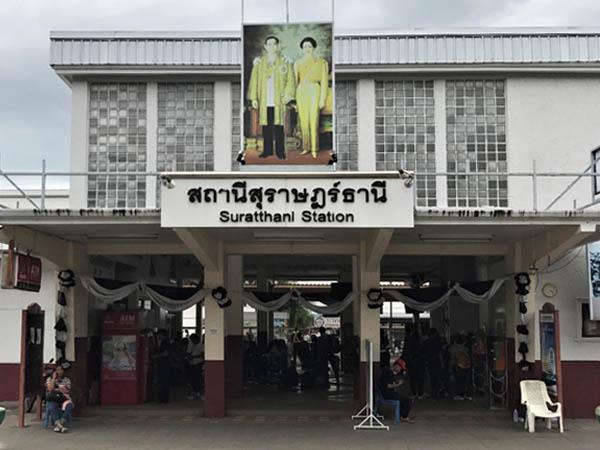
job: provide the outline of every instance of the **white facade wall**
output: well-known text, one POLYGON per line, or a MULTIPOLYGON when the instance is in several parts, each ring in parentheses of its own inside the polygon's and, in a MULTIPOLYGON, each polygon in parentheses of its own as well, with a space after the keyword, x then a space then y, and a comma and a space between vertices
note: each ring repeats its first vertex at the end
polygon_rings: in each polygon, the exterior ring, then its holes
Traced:
MULTIPOLYGON (((559 312, 561 341, 561 359, 565 361, 600 361, 600 342, 596 339, 578 339, 578 299, 589 299, 588 291, 587 266, 585 248, 577 248, 544 271, 538 273, 538 282, 536 288, 536 300, 537 310, 541 309, 544 303, 552 303, 559 312), (557 295, 551 299, 545 298, 541 292, 543 285, 550 282, 557 287, 557 295)), ((536 359, 540 359, 540 343, 536 341, 536 359)), ((536 314, 536 328, 538 325, 537 321, 539 318, 536 314)))
POLYGON ((57 274, 55 266, 46 260, 42 258, 42 280, 40 292, 31 292, 14 289, 0 289, 0 340, 3 344, 0 348, 0 363, 20 363, 21 314, 32 302, 40 305, 45 314, 44 341, 44 361, 48 362, 51 358, 55 358, 55 349, 54 342, 55 306, 58 286, 57 281, 57 274))
MULTIPOLYGON (((507 159, 509 172, 532 172, 536 168, 537 173, 558 172, 581 173, 591 164, 591 151, 600 146, 600 77, 567 75, 555 76, 508 75, 501 78, 506 80, 507 159)), ((537 209, 534 204, 533 178, 529 177, 508 177, 509 210, 543 211, 575 177, 537 177, 537 209)), ((375 161, 374 100, 374 78, 362 78, 357 81, 357 93, 359 109, 358 137, 359 149, 359 170, 374 170, 375 161)), ((231 83, 215 78, 215 171, 231 171, 231 111, 229 107, 231 96, 231 83)), ((88 95, 86 82, 78 81, 72 87, 74 115, 72 119, 71 142, 71 171, 87 171, 87 113, 88 95)), ((444 113, 445 78, 437 78, 436 83, 436 172, 446 172, 446 117, 444 113)), ((552 210, 572 210, 592 201, 592 177, 584 177, 554 206, 552 210)), ((73 177, 71 181, 70 206, 76 209, 87 206, 86 177, 73 177)), ((155 170, 156 154, 156 129, 149 125, 147 135, 147 171, 155 170)), ((437 180, 438 208, 447 207, 446 177, 439 176, 437 180)), ((148 123, 156 114, 156 104, 152 89, 157 83, 148 83, 148 123)), ((148 176, 147 206, 154 207, 155 187, 148 176)), ((273 170, 269 167, 252 167, 244 166, 244 170, 273 170)), ((49 200, 48 208, 60 207, 61 203, 49 200)), ((469 79, 489 79, 484 73, 479 77, 470 74, 469 79)), ((426 79, 425 75, 415 75, 412 79, 426 79)), ((453 74, 452 79, 461 79, 460 75, 453 74)), ((320 171, 324 167, 314 167, 320 171)))
MULTIPOLYGON (((583 172, 591 162, 591 151, 600 146, 600 77, 521 77, 508 77, 506 90, 507 108, 507 155, 509 172, 532 172, 535 159, 537 172, 583 172)), ((509 206, 516 210, 532 210, 533 200, 532 179, 509 178, 509 206)), ((579 181, 552 209, 573 210, 574 202, 580 207, 591 201, 592 178, 588 177, 579 181)), ((544 210, 553 199, 571 182, 573 178, 540 178, 538 180, 538 210, 544 210)))

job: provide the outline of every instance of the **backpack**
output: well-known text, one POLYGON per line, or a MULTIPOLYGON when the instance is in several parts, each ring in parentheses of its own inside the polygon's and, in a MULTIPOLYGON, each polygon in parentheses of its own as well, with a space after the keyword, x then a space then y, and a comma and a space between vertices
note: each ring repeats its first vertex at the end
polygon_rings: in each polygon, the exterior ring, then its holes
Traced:
POLYGON ((457 367, 463 369, 467 369, 471 367, 471 361, 470 357, 466 351, 464 350, 460 350, 457 354, 457 367))

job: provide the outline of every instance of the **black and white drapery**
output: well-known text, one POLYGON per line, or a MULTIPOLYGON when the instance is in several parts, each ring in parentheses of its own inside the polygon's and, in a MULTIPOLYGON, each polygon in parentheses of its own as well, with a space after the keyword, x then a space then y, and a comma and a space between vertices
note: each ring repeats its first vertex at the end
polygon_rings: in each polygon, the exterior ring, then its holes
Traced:
POLYGON ((186 299, 180 300, 172 299, 161 294, 147 285, 143 282, 132 283, 115 289, 108 289, 99 285, 93 277, 79 277, 83 287, 95 297, 99 303, 107 305, 123 299, 134 293, 138 292, 144 295, 160 307, 170 312, 181 312, 197 304, 202 302, 209 291, 205 289, 200 289, 196 292, 186 299))
MULTIPOLYGON (((296 290, 291 290, 277 297, 271 294, 266 298, 266 293, 250 292, 233 292, 229 294, 230 298, 245 303, 257 310, 270 312, 280 310, 290 302, 295 301, 305 308, 322 315, 338 315, 359 298, 360 292, 349 292, 343 299, 339 300, 328 298, 315 298, 314 294, 309 297, 296 290)), ((101 303, 107 305, 123 299, 138 291, 160 307, 171 312, 181 312, 199 303, 203 302, 205 297, 210 294, 210 289, 206 288, 200 289, 189 297, 183 300, 166 297, 142 282, 133 283, 114 289, 108 289, 100 286, 92 277, 80 277, 82 285, 89 292, 101 303)), ((452 295, 458 295, 467 302, 477 304, 489 301, 495 295, 505 282, 506 278, 493 280, 491 287, 484 294, 476 294, 457 283, 437 299, 429 302, 423 302, 405 295, 401 290, 383 290, 384 297, 404 303, 408 307, 421 312, 434 310, 444 305, 452 295)))
MULTIPOLYGON (((167 297, 161 294, 143 282, 132 283, 115 289, 108 289, 102 286, 92 277, 80 277, 82 286, 96 298, 99 303, 107 305, 123 299, 137 292, 144 295, 160 307, 171 312, 181 312, 199 303, 203 302, 205 297, 209 295, 210 289, 201 289, 186 299, 180 300, 167 297)), ((277 311, 284 307, 291 301, 296 301, 304 307, 319 314, 335 315, 340 313, 350 305, 358 297, 358 293, 350 293, 340 301, 333 301, 324 298, 320 299, 306 298, 299 292, 294 289, 273 299, 261 300, 262 293, 244 292, 232 292, 229 296, 234 299, 245 303, 260 311, 277 311)))
POLYGON ((256 293, 250 292, 244 292, 232 293, 233 297, 239 296, 242 301, 258 311, 265 311, 269 312, 276 311, 287 305, 290 301, 295 301, 305 308, 322 315, 336 315, 340 313, 354 302, 358 298, 359 294, 355 292, 350 292, 340 301, 331 301, 325 298, 321 299, 305 298, 299 291, 293 290, 282 295, 278 298, 266 301, 259 298, 256 293), (320 305, 314 303, 322 303, 320 305))
POLYGON ((507 278, 502 278, 493 281, 491 287, 484 293, 479 295, 472 292, 463 287, 458 282, 441 296, 435 300, 430 302, 426 302, 420 301, 403 294, 401 290, 384 290, 384 296, 392 300, 400 301, 410 308, 422 312, 434 310, 444 305, 452 295, 458 294, 466 302, 477 304, 489 301, 495 295, 505 282, 507 278))

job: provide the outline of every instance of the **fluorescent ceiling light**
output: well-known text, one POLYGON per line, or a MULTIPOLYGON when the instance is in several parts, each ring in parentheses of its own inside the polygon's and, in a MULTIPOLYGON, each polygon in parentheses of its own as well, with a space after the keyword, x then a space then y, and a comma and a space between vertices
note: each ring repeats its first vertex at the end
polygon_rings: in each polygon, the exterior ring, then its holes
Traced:
POLYGON ((323 233, 308 232, 304 233, 284 232, 254 232, 253 235, 254 240, 258 241, 281 242, 297 241, 310 242, 315 242, 322 241, 326 238, 323 233))
POLYGON ((124 235, 98 235, 90 236, 91 235, 84 236, 89 240, 151 240, 156 239, 160 236, 157 234, 128 234, 124 235))
POLYGON ((490 242, 494 239, 495 235, 493 234, 480 234, 475 233, 471 234, 419 234, 419 240, 426 242, 448 242, 471 243, 485 243, 490 242))

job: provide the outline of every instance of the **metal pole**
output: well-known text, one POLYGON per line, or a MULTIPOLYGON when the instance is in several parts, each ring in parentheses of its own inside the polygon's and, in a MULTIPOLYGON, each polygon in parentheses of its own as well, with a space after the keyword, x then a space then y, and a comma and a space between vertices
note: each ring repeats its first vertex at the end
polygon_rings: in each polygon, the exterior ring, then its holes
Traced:
POLYGON ((44 159, 43 158, 42 163, 41 188, 40 201, 40 203, 41 209, 45 209, 45 202, 46 180, 46 160, 44 159))
POLYGON ((538 203, 537 186, 537 181, 536 164, 536 160, 534 159, 532 164, 533 174, 532 178, 533 184, 533 208, 534 212, 537 212, 538 208, 537 207, 538 203))
MULTIPOLYGON (((369 409, 371 412, 371 417, 373 416, 373 343, 370 339, 369 342, 369 382, 367 385, 368 393, 367 391, 369 402, 369 409)), ((372 417, 369 424, 373 425, 373 421, 372 417)))
POLYGON ((289 23, 290 19, 289 10, 289 0, 286 0, 286 23, 289 23))
MULTIPOLYGON (((547 211, 565 195, 583 176, 588 173, 588 171, 594 167, 598 160, 595 160, 580 174, 550 203, 545 209, 547 211)), ((595 177, 597 175, 594 173, 590 174, 595 177)))

